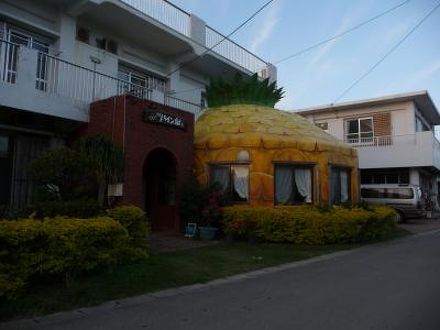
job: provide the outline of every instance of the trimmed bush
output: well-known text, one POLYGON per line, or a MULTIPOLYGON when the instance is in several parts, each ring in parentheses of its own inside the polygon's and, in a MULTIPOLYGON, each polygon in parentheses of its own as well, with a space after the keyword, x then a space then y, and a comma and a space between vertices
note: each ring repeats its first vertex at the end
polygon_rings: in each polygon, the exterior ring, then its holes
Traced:
POLYGON ((380 206, 372 208, 368 210, 355 207, 351 208, 335 207, 325 209, 309 206, 280 207, 272 208, 241 206, 224 207, 223 219, 222 223, 225 234, 244 239, 251 234, 255 235, 261 240, 271 242, 286 242, 298 244, 320 245, 327 244, 336 244, 364 242, 382 239, 391 234, 396 229, 395 212, 391 208, 380 206))
POLYGON ((64 276, 67 286, 77 274, 115 265, 123 261, 136 259, 147 255, 139 250, 132 247, 129 236, 125 228, 118 222, 108 217, 89 219, 77 219, 55 218, 42 221, 29 219, 14 221, 0 221, 0 295, 13 296, 28 283, 36 279, 51 276, 64 276))
POLYGON ((122 206, 107 210, 108 216, 117 221, 126 229, 129 234, 132 244, 134 247, 146 250, 148 246, 148 236, 149 230, 147 222, 147 218, 143 210, 135 206, 122 206))
POLYGON ((79 200, 61 201, 57 200, 53 201, 47 201, 37 202, 34 206, 30 208, 34 212, 36 212, 36 218, 42 219, 47 217, 51 218, 52 217, 63 216, 73 218, 82 218, 80 219, 95 217, 101 214, 103 210, 100 207, 97 201, 93 199, 77 199, 79 200))

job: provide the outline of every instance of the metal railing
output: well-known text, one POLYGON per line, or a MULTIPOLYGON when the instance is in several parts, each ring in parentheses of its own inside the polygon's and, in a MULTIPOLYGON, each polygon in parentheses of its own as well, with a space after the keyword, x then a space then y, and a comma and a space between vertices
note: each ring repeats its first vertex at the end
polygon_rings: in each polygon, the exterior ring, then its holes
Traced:
POLYGON ((389 135, 385 135, 387 136, 378 136, 366 137, 350 138, 346 138, 345 142, 346 142, 353 145, 357 147, 368 146, 383 146, 392 145, 393 143, 393 136, 389 135))
MULTIPOLYGON (((89 103, 100 99, 104 99, 112 96, 128 94, 147 100, 152 100, 153 87, 154 87, 154 80, 151 81, 152 86, 147 86, 141 85, 117 78, 89 69, 74 64, 44 53, 39 53, 36 77, 36 88, 46 93, 64 97, 89 103)), ((198 113, 200 110, 200 105, 168 96, 163 97, 163 104, 182 110, 198 113)), ((158 92, 162 89, 161 85, 154 88, 158 92)), ((167 90, 163 90, 163 95, 166 95, 167 90)))
POLYGON ((198 104, 186 101, 181 100, 168 95, 166 95, 164 104, 177 109, 178 109, 194 113, 196 116, 202 109, 202 108, 200 104, 198 104))
POLYGON ((433 141, 436 147, 440 147, 440 143, 434 133, 430 131, 426 131, 422 132, 417 132, 414 134, 392 135, 377 136, 365 138, 349 138, 344 141, 356 147, 382 147, 394 145, 414 145, 420 142, 419 140, 427 134, 432 135, 433 141))
MULTIPOLYGON (((180 8, 165 0, 119 0, 124 3, 164 24, 187 37, 191 38, 190 27, 191 23, 190 14, 180 8)), ((211 48, 222 40, 222 42, 211 51, 235 63, 251 72, 257 73, 262 77, 262 70, 268 65, 265 61, 233 41, 227 38, 224 41, 225 35, 206 25, 205 30, 206 44, 202 45, 207 48, 211 48)))
POLYGON ((188 37, 190 36, 190 14, 169 2, 164 0, 120 0, 124 3, 132 7, 141 12, 150 16, 156 20, 170 27, 175 30, 188 37))
POLYGON ((18 56, 18 52, 19 46, 10 42, 0 39, 0 81, 3 82, 13 84, 15 83, 17 78, 18 56))
POLYGON ((145 99, 151 99, 151 91, 148 87, 141 86, 89 69, 74 64, 44 53, 39 53, 38 57, 36 77, 36 89, 40 90, 47 93, 89 103, 97 100, 127 93, 145 99))
POLYGON ((261 75, 262 69, 266 67, 267 63, 263 60, 257 56, 236 43, 229 39, 222 40, 226 37, 209 26, 206 26, 206 47, 210 48, 214 46, 223 40, 220 44, 215 47, 212 51, 250 71, 254 73, 261 75))

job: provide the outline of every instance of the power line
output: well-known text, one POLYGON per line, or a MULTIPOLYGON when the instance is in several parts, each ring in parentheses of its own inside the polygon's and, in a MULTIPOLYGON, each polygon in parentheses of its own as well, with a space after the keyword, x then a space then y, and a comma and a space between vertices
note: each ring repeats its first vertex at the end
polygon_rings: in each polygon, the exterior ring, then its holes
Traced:
POLYGON ((193 59, 180 65, 179 67, 168 74, 167 73, 167 77, 178 71, 185 66, 186 66, 193 63, 198 60, 198 59, 212 50, 224 41, 224 40, 228 39, 254 18, 270 4, 275 0, 269 0, 248 18, 230 33, 226 36, 224 36, 221 40, 211 47, 209 48, 200 55, 193 59))
POLYGON ((344 96, 353 88, 373 71, 377 67, 390 55, 414 32, 437 10, 440 6, 440 2, 438 2, 412 29, 383 56, 368 70, 361 76, 352 84, 338 97, 332 102, 335 103, 341 99, 344 96))
POLYGON ((283 62, 303 54, 328 42, 332 41, 341 37, 349 33, 354 31, 367 24, 374 21, 383 16, 405 5, 412 0, 407 0, 379 14, 348 29, 331 37, 328 38, 314 44, 295 53, 281 59, 273 63, 275 64, 279 64, 283 62))

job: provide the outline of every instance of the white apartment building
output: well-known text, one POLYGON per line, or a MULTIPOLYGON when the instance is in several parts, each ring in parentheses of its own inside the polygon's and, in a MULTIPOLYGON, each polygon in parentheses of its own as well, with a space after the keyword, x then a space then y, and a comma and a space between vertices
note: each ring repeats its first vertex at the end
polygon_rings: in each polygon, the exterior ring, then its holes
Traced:
POLYGON ((438 188, 437 179, 440 168, 440 145, 435 135, 434 126, 440 124, 440 116, 436 107, 427 91, 416 92, 341 103, 296 110, 302 115, 329 133, 357 148, 359 157, 359 164, 361 183, 366 184, 412 184, 421 186, 427 196, 438 196, 438 188))
POLYGON ((32 188, 26 173, 26 168, 30 161, 47 148, 64 143, 71 133, 89 121, 89 107, 92 102, 117 95, 130 94, 142 99, 148 99, 180 110, 197 114, 206 104, 204 92, 210 77, 233 75, 237 71, 245 75, 257 74, 263 78, 276 79, 276 68, 228 38, 210 52, 205 52, 224 38, 222 34, 209 26, 203 20, 164 0, 0 0, 0 205, 25 206, 29 201, 32 188))

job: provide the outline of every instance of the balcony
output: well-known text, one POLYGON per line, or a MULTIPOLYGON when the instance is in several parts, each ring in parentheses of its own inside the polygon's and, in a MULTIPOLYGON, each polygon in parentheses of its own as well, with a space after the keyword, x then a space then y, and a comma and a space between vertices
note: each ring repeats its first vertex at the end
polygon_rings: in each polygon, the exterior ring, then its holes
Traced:
POLYGON ((233 41, 227 38, 222 34, 214 29, 206 25, 202 27, 194 25, 193 20, 194 16, 169 2, 165 0, 119 0, 123 3, 139 12, 152 18, 158 22, 166 26, 200 44, 204 49, 214 47, 211 52, 231 62, 251 73, 257 73, 261 78, 266 78, 271 74, 266 69, 269 65, 265 61, 233 41), (200 30, 194 33, 195 28, 200 30), (221 41, 220 45, 214 46, 221 41))
POLYGON ((15 108, 84 122, 88 122, 88 109, 91 102, 117 95, 130 94, 140 98, 150 100, 197 114, 201 110, 200 105, 170 97, 165 89, 157 87, 157 81, 152 79, 141 85, 94 71, 63 60, 52 55, 2 40, 0 40, 0 106, 15 108))
POLYGON ((361 169, 374 168, 408 167, 430 167, 436 170, 440 170, 440 144, 434 135, 432 131, 424 131, 406 135, 384 136, 377 136, 366 139, 361 139, 361 141, 346 141, 358 149, 359 161, 359 166, 361 169))

